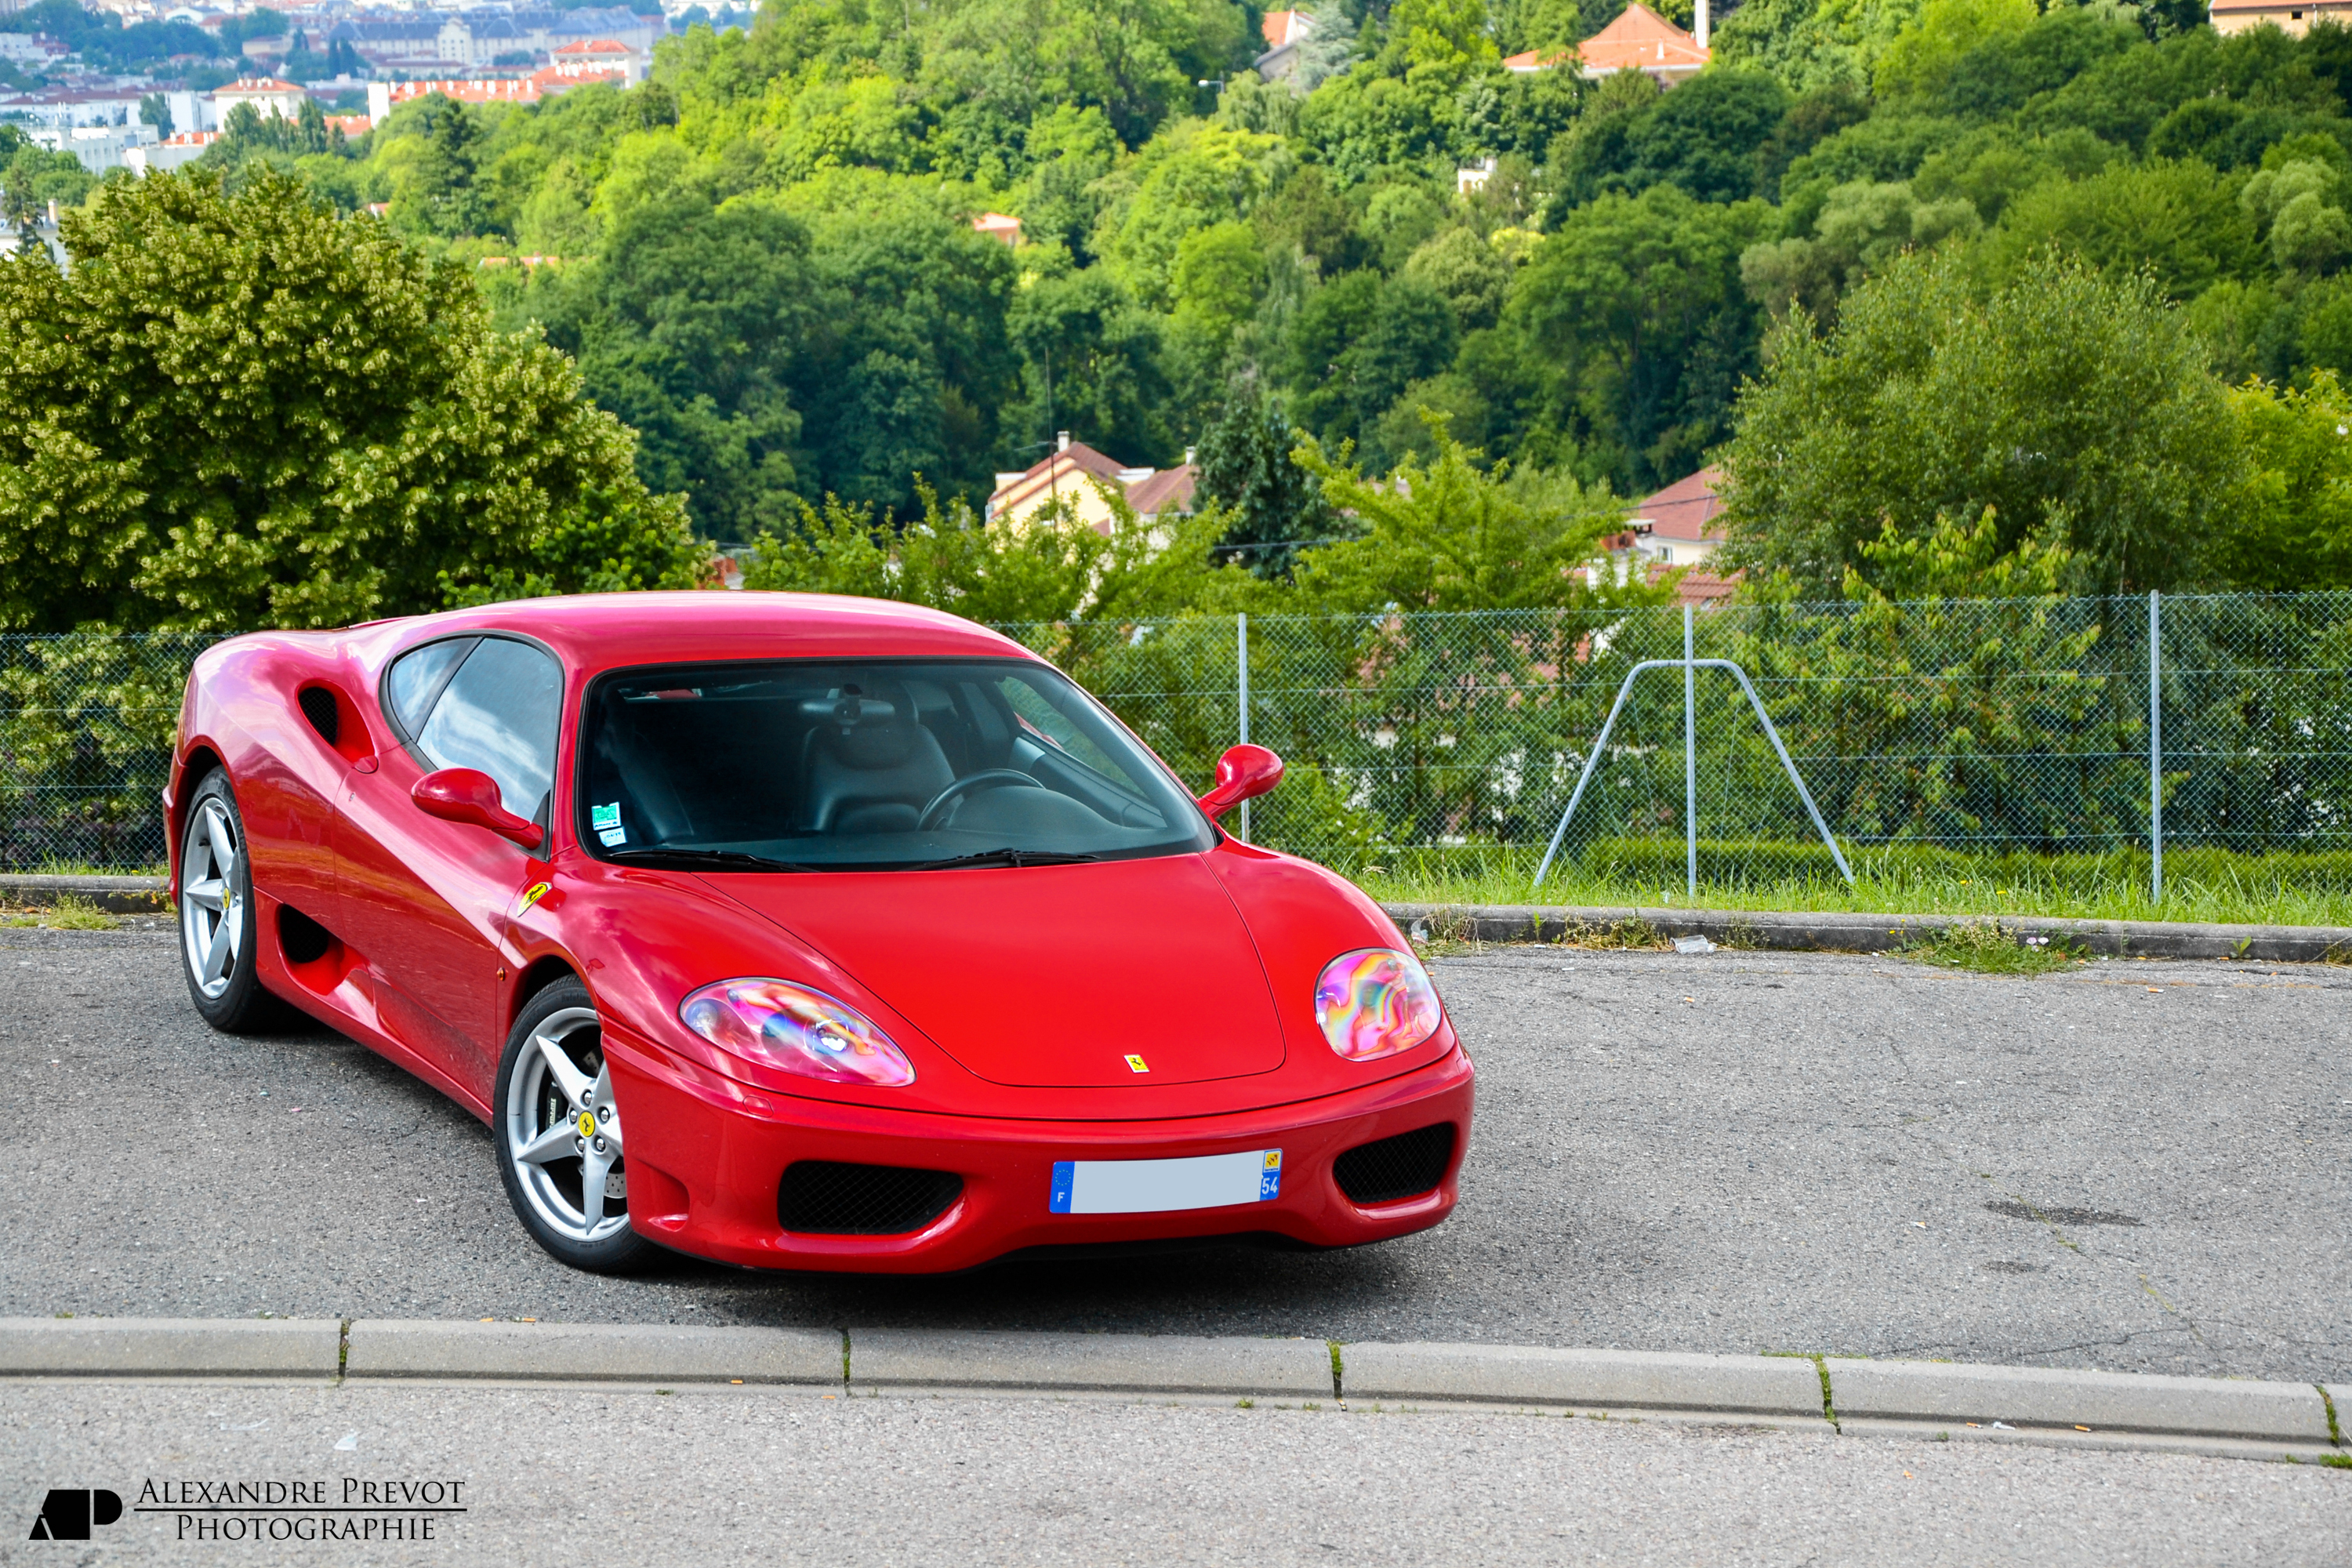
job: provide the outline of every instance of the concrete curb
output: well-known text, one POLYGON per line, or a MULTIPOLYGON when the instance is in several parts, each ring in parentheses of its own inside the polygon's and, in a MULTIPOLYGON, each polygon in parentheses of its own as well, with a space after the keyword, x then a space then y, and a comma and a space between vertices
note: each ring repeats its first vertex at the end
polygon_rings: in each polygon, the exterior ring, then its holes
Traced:
POLYGON ((360 1320, 350 1325, 345 1373, 352 1379, 476 1379, 650 1382, 730 1382, 840 1385, 845 1371, 843 1339, 838 1331, 773 1328, 360 1320))
MULTIPOLYGON (((1556 942, 1580 928, 1602 931, 1623 921, 1643 921, 1662 937, 1701 936, 1725 947, 1783 951, 1888 952, 1937 931, 1991 917, 1583 907, 1444 905, 1395 903, 1382 906, 1400 927, 1418 936, 1507 942, 1556 942)), ((2063 936, 2091 952, 2113 956, 2177 959, 2242 959, 2279 963, 2315 963, 2352 955, 2352 929, 2001 917, 2003 925, 2023 935, 2063 936)))
POLYGON ((1227 1395, 1329 1400, 1336 1394, 1330 1348, 1325 1340, 881 1330, 852 1331, 849 1336, 849 1385, 858 1393, 941 1387, 1227 1395))
POLYGON ((201 1376, 335 1377, 339 1368, 341 1324, 336 1321, 0 1318, 0 1376, 201 1376))
POLYGON ((1664 1410, 1735 1414, 1764 1417, 1823 1419, 1823 1394, 1817 1367, 1807 1358, 1561 1349, 1473 1344, 1366 1342, 1342 1345, 1342 1388, 1349 1400, 1482 1402, 1618 1410, 1664 1410))
POLYGON ((168 911, 171 907, 168 879, 131 876, 58 876, 0 872, 0 904, 25 907, 49 907, 68 897, 80 898, 112 914, 141 914, 168 911))
POLYGON ((2352 1399, 2352 1387, 2186 1377, 1839 1357, 1682 1353, 1475 1344, 1369 1342, 1341 1345, 1338 1365, 1324 1340, 1229 1337, 395 1321, 175 1320, 0 1318, 0 1377, 249 1377, 396 1381, 768 1384, 874 1394, 925 1390, 1057 1395, 1122 1394, 1318 1403, 1343 1394, 1347 1401, 1738 1420, 2060 1442, 2206 1447, 2231 1453, 2344 1452, 2328 1401, 2352 1399))
POLYGON ((2305 1447, 2326 1447, 2332 1442, 2326 1408, 2316 1385, 2097 1372, 1834 1358, 1825 1361, 1838 1417, 1990 1425, 1998 1420, 2018 1427, 2284 1441, 2305 1447))

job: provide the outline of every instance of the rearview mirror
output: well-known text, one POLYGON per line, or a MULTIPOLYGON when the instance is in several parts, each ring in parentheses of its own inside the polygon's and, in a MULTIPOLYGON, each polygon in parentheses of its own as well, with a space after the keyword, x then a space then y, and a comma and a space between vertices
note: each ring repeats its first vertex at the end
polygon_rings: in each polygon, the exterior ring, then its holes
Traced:
POLYGON ((476 769, 452 767, 431 773, 419 779, 412 790, 412 799, 425 814, 441 820, 483 827, 528 849, 538 849, 545 837, 538 825, 505 810, 498 784, 489 775, 476 769))
POLYGON ((1197 798, 1197 804, 1213 820, 1242 803, 1266 794, 1278 785, 1286 767, 1281 758, 1270 749, 1245 742, 1233 747, 1223 753, 1216 766, 1214 785, 1197 798))

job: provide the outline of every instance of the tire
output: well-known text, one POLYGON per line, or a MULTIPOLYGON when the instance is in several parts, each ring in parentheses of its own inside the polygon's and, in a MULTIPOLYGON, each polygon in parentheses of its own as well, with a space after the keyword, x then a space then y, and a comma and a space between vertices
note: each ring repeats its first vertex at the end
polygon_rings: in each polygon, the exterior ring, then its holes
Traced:
POLYGON ((576 978, 567 978, 536 994, 518 1018, 502 1055, 494 1094, 493 1141, 501 1178, 518 1217, 538 1243, 557 1259, 583 1271, 617 1275, 644 1268, 660 1250, 628 1226, 621 1117, 602 1058, 600 1024, 589 992, 576 978), (578 1129, 583 1116, 592 1121, 593 1134, 578 1129))
POLYGON ((231 1034, 251 1033, 285 1023, 289 1010, 259 984, 257 973, 257 922, 251 884, 246 830, 226 773, 217 768, 202 778, 191 795, 183 833, 177 897, 184 973, 194 1008, 214 1029, 231 1034))

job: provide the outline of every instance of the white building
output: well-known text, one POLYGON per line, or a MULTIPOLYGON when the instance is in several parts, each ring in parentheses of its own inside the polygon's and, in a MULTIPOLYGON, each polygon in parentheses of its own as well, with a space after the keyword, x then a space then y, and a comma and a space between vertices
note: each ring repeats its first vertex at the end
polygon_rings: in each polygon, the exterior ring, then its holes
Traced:
POLYGON ((129 166, 126 154, 132 150, 154 144, 159 138, 156 127, 134 121, 129 124, 46 128, 34 129, 26 132, 30 140, 51 152, 71 152, 87 170, 97 174, 116 168, 129 166))
POLYGON ((142 177, 151 173, 166 172, 178 168, 197 159, 222 133, 218 131, 200 130, 179 133, 157 142, 126 149, 122 164, 142 177))
POLYGON ((218 129, 224 127, 236 106, 249 103, 262 118, 274 117, 289 121, 298 120, 308 95, 302 88, 282 79, 266 77, 240 79, 211 94, 205 125, 187 129, 218 129))
POLYGON ((142 95, 136 90, 51 89, 35 92, 0 96, 0 118, 29 127, 65 128, 86 126, 116 126, 137 122, 142 95))

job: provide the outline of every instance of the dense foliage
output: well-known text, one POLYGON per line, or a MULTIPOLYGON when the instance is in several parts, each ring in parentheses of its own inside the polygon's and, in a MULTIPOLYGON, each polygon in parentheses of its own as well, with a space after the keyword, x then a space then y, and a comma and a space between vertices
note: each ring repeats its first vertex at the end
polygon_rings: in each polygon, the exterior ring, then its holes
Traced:
POLYGON ((63 226, 73 265, 61 271, 37 245, 0 262, 0 626, 28 630, 336 625, 471 596, 692 582, 699 562, 677 501, 650 496, 633 472, 628 431, 581 397, 574 367, 543 342, 498 332, 463 269, 424 257, 369 219, 341 219, 291 181, 265 173, 231 198, 205 175, 111 183, 63 226))
MULTIPOLYGON (((346 214, 383 202, 393 235, 473 270, 499 327, 537 328, 576 362, 587 395, 637 432, 636 478, 683 498, 699 533, 826 576, 792 545, 975 512, 999 471, 1027 467, 1065 429, 1128 464, 1169 465, 1197 447, 1226 561, 1270 589, 1304 589, 1324 542, 1371 526, 1318 471, 1436 472, 1457 453, 1560 527, 1724 458, 1743 559, 1807 592, 2035 584, 2086 590, 2352 582, 2334 521, 2352 449, 2328 445, 2352 363, 2352 32, 2213 34, 2192 0, 2081 5, 2005 0, 1752 0, 1719 16, 1716 63, 1670 91, 1642 76, 1505 69, 1503 57, 1588 37, 1622 0, 1349 0, 1320 9, 1290 82, 1256 79, 1256 13, 1223 0, 769 1, 747 32, 694 29, 663 42, 646 84, 586 87, 530 107, 415 100, 351 144, 318 122, 238 121, 207 156, 229 189, 290 175, 346 214), (1017 249, 973 231, 988 211, 1022 219, 1017 249)), ((0 185, 62 187, 63 169, 9 163, 0 185)), ((1206 573, 1202 603, 1252 590, 1206 573)))

